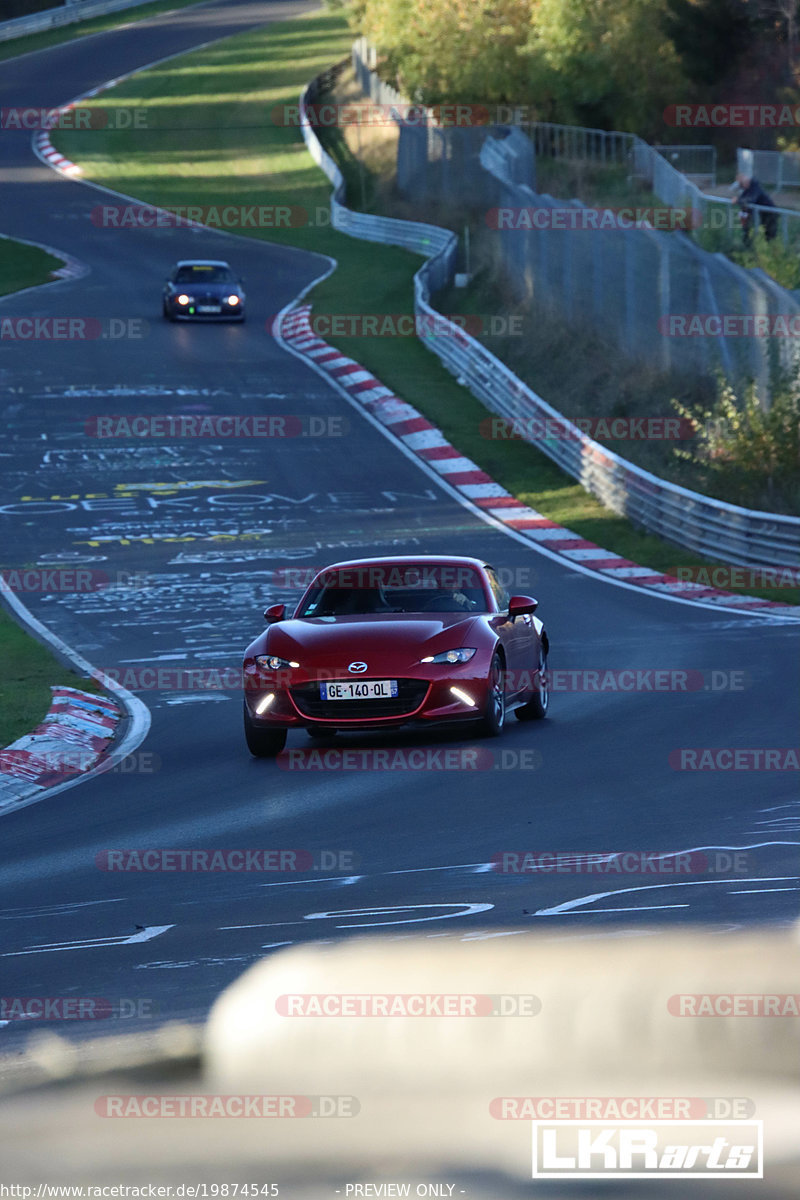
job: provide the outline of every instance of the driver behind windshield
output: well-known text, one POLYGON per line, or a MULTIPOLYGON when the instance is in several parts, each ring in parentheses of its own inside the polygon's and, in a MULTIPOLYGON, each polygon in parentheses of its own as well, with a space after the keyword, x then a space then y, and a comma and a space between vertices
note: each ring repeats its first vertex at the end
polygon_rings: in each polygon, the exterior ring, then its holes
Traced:
POLYGON ((453 587, 443 586, 441 581, 434 578, 415 579, 391 581, 393 586, 384 586, 380 581, 373 581, 370 587, 348 587, 333 583, 315 588, 299 615, 303 617, 313 617, 376 614, 380 613, 469 612, 486 611, 486 600, 478 578, 473 575, 453 587))

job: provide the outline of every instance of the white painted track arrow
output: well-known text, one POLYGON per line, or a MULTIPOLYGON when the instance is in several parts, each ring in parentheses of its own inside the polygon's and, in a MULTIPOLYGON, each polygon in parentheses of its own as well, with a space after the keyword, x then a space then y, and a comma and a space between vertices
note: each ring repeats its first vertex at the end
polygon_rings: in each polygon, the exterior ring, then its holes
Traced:
POLYGON ((115 936, 39 945, 23 950, 3 953, 0 957, 5 957, 73 950, 89 949, 114 945, 127 945, 149 941, 171 929, 175 925, 162 925, 145 927, 131 935, 115 936))

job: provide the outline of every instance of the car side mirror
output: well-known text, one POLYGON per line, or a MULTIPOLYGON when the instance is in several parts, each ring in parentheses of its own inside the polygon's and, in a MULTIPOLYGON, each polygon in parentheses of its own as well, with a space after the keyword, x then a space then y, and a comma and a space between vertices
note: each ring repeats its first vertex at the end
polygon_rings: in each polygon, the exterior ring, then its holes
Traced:
POLYGON ((280 621, 284 619, 286 611, 286 606, 283 602, 271 606, 266 609, 264 613, 264 618, 268 623, 272 623, 280 621))
POLYGON ((531 597, 522 595, 512 596, 509 602, 509 616, 512 620, 517 616, 534 613, 538 607, 538 601, 531 597))

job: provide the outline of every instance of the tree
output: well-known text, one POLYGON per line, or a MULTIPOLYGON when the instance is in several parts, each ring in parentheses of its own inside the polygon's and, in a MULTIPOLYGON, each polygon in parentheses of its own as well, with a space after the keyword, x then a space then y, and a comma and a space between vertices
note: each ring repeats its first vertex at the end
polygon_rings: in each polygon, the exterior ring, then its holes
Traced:
POLYGON ((534 0, 353 0, 350 6, 351 23, 376 45, 385 58, 386 70, 395 77, 396 86, 412 98, 430 104, 443 102, 522 103, 522 93, 528 91, 525 47, 534 0))
POLYGON ((534 71, 543 85, 553 90, 563 120, 591 126, 629 130, 644 136, 663 130, 662 111, 684 92, 685 85, 676 50, 660 23, 666 11, 666 0, 542 0, 534 10, 529 44, 534 71))
POLYGON ((753 41, 755 34, 755 18, 754 5, 746 0, 666 0, 666 10, 662 18, 662 27, 674 46, 688 80, 700 87, 713 86, 731 75, 753 41))

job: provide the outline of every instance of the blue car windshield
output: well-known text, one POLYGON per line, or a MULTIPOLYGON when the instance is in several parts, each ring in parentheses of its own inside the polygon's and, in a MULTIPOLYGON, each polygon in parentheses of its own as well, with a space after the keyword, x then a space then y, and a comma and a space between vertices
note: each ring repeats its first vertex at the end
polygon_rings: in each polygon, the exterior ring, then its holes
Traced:
POLYGON ((179 268, 176 273, 174 282, 180 284, 224 283, 233 281, 233 274, 228 268, 219 266, 193 266, 179 268))

